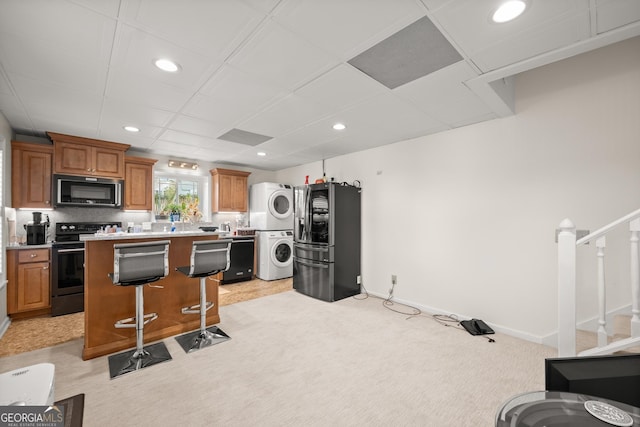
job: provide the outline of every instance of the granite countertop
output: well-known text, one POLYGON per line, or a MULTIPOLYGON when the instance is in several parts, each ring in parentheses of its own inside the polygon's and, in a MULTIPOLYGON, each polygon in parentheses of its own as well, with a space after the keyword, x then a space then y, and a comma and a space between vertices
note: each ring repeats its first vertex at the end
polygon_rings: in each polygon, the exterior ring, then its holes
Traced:
POLYGON ((182 231, 166 232, 162 231, 158 232, 144 232, 132 233, 122 232, 98 234, 80 235, 80 241, 110 240, 125 239, 148 238, 165 237, 167 238, 189 236, 213 236, 226 237, 229 232, 205 232, 201 230, 188 230, 186 231, 182 231))
POLYGON ((44 243, 46 244, 30 245, 25 244, 15 245, 10 245, 6 246, 7 251, 8 250, 25 250, 30 249, 28 250, 39 249, 49 249, 53 246, 52 245, 51 243, 44 243))

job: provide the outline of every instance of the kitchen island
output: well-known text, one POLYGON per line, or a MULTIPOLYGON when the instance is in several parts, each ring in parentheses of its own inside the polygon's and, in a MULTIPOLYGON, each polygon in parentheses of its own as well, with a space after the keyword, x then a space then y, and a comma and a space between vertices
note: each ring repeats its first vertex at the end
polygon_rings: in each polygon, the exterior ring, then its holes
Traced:
MULTIPOLYGON (((169 253, 169 275, 165 278, 144 287, 144 313, 158 313, 157 319, 144 326, 144 343, 152 342, 198 329, 200 324, 199 315, 181 314, 181 308, 199 303, 199 281, 188 277, 176 271, 176 267, 189 265, 193 240, 217 240, 221 233, 216 232, 187 231, 183 232, 121 233, 96 234, 81 237, 85 244, 84 297, 85 328, 83 358, 85 360, 135 347, 136 343, 136 328, 115 329, 114 323, 119 320, 135 316, 135 286, 115 286, 107 275, 113 272, 114 243, 140 243, 148 241, 170 240, 169 253)), ((207 326, 219 323, 218 302, 218 280, 207 280, 207 300, 212 301, 214 305, 207 313, 207 326)), ((211 278, 221 279, 220 274, 211 278)))

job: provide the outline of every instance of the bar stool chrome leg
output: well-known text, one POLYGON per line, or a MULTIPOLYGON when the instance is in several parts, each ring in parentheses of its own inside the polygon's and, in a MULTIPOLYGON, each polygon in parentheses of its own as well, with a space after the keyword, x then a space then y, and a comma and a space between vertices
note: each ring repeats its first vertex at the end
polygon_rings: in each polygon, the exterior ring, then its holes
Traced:
POLYGON ((200 286, 199 304, 181 308, 182 314, 200 314, 200 326, 199 330, 177 336, 176 340, 185 352, 189 353, 230 339, 226 333, 216 326, 206 327, 206 312, 213 307, 213 302, 207 301, 206 278, 228 269, 230 264, 230 250, 231 240, 214 240, 210 241, 193 241, 189 266, 177 267, 176 270, 191 278, 200 278, 200 286))
POLYGON ((109 364, 110 378, 113 378, 170 360, 172 359, 166 347, 163 342, 150 345, 144 347, 144 326, 158 318, 157 313, 144 314, 143 286, 136 286, 136 317, 117 321, 114 325, 117 328, 136 328, 136 347, 135 349, 109 356, 109 364))
POLYGON ((200 277, 200 304, 184 308, 181 310, 183 314, 200 314, 200 329, 177 337, 176 340, 187 354, 189 353, 218 343, 230 339, 226 333, 216 326, 206 327, 206 312, 213 307, 213 303, 206 300, 206 277, 200 277))

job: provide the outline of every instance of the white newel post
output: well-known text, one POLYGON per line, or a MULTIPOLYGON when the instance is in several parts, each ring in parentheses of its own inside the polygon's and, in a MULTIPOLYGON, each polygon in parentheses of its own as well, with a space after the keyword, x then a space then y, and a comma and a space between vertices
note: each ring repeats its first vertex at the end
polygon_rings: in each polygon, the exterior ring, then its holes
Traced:
POLYGON ((632 337, 640 337, 640 276, 639 245, 640 219, 635 219, 630 222, 630 262, 632 305, 631 334, 632 337))
POLYGON ((559 224, 558 243, 558 357, 564 357, 575 356, 576 352, 576 231, 575 226, 570 219, 565 219, 559 224))
POLYGON ((598 279, 597 277, 599 318, 598 322, 597 339, 597 347, 603 347, 607 345, 608 341, 606 329, 606 293, 605 270, 605 266, 604 262, 606 242, 606 237, 602 236, 596 240, 597 256, 597 269, 598 279))

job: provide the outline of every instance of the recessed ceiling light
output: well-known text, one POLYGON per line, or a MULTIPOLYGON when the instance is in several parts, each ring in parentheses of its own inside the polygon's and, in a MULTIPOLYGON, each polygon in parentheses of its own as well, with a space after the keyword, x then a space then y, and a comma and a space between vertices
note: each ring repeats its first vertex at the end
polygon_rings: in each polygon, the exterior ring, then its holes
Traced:
POLYGON ((266 156, 266 152, 257 152, 257 155, 260 156, 266 156))
POLYGON ((177 72, 179 69, 179 65, 174 62, 168 59, 159 59, 154 62, 154 63, 158 68, 164 71, 169 72, 177 72))
POLYGON ((141 131, 140 130, 140 129, 134 126, 124 126, 123 129, 129 132, 133 132, 133 133, 141 131))
POLYGON ((509 0, 500 5, 495 11, 492 16, 492 20, 497 23, 502 23, 510 21, 514 19, 523 13, 527 6, 526 2, 523 0, 509 0))
POLYGON ((347 127, 342 123, 337 123, 333 125, 333 129, 336 130, 343 130, 347 127))

